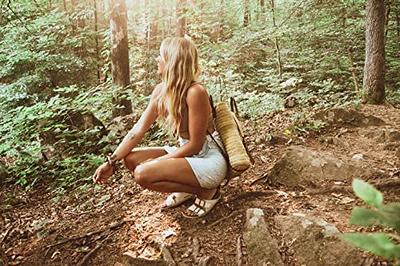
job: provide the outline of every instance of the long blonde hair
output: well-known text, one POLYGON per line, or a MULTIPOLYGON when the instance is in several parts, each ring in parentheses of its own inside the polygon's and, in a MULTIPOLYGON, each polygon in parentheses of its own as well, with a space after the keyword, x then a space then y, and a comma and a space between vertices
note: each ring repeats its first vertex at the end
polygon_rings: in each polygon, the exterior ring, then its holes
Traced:
POLYGON ((165 122, 168 127, 169 132, 178 136, 181 123, 183 111, 186 101, 186 94, 191 84, 196 81, 200 72, 198 60, 198 52, 193 42, 187 38, 177 37, 167 38, 162 42, 160 49, 161 60, 164 62, 164 68, 162 74, 162 90, 158 98, 158 112, 161 117, 165 118, 165 122))

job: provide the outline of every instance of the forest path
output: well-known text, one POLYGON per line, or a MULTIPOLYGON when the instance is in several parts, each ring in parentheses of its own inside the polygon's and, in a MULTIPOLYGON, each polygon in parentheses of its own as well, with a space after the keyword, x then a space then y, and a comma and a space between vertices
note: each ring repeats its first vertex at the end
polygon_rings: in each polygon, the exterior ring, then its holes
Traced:
MULTIPOLYGON (((348 188, 351 182, 342 182, 343 190, 335 191, 326 190, 335 184, 328 180, 318 188, 300 187, 290 189, 270 182, 267 178, 261 179, 282 156, 288 146, 297 145, 351 159, 356 154, 362 154, 362 163, 375 171, 368 181, 377 184, 384 181, 400 179, 400 169, 399 140, 390 139, 390 132, 400 131, 400 110, 391 107, 366 105, 359 111, 364 114, 377 116, 385 121, 386 125, 357 127, 342 125, 328 126, 322 131, 301 136, 281 134, 294 123, 289 118, 297 110, 290 110, 252 122, 247 122, 246 127, 251 150, 256 160, 256 164, 241 177, 233 180, 222 189, 223 199, 208 216, 200 219, 186 219, 181 214, 188 204, 169 210, 161 210, 159 207, 166 195, 143 190, 134 182, 128 173, 123 171, 106 186, 99 188, 89 185, 67 192, 60 198, 45 192, 45 188, 25 193, 15 188, 2 188, 2 206, 0 236, 0 255, 5 264, 14 265, 76 265, 80 263, 91 265, 117 265, 122 261, 123 253, 127 252, 133 256, 142 256, 155 259, 160 257, 160 245, 166 245, 177 263, 183 265, 197 265, 211 256, 211 265, 235 265, 237 261, 237 242, 242 236, 246 219, 246 210, 250 208, 262 208, 268 225, 278 215, 301 213, 320 218, 334 225, 341 231, 356 229, 347 224, 352 207, 360 202, 348 188)), ((385 201, 400 201, 399 188, 384 188, 385 201)), ((294 265, 289 253, 285 255, 285 246, 280 245, 280 249, 285 265, 294 265)), ((244 245, 241 250, 243 264, 248 264, 248 256, 244 245)), ((372 261, 372 265, 378 265, 380 259, 368 256, 372 261)), ((279 234, 272 233, 279 242, 279 234)))

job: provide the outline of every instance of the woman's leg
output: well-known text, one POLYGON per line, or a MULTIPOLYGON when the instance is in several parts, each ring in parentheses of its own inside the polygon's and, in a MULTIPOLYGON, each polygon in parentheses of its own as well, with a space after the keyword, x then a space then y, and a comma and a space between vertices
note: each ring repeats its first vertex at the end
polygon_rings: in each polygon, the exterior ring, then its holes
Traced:
POLYGON ((201 187, 187 160, 183 158, 178 158, 174 159, 169 159, 157 161, 157 160, 146 162, 137 166, 133 173, 136 182, 140 185, 151 190, 162 192, 185 192, 195 194, 200 198, 205 199, 210 199, 215 193, 216 189, 205 189, 201 187))

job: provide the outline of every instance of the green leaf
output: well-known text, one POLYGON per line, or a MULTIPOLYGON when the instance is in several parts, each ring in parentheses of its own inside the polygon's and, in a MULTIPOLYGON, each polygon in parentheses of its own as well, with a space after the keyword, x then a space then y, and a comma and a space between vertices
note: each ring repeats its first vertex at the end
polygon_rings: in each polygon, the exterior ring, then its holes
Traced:
POLYGON ((368 204, 374 206, 378 208, 382 205, 383 199, 382 193, 366 182, 359 179, 354 179, 352 183, 352 186, 354 191, 357 196, 363 200, 368 204))
POLYGON ((367 234, 357 233, 347 233, 343 235, 344 239, 353 245, 360 248, 371 252, 377 255, 387 258, 391 259, 400 258, 400 245, 395 245, 389 238, 386 234, 382 233, 367 234))
POLYGON ((391 203, 380 207, 379 212, 381 213, 381 217, 382 217, 385 224, 395 229, 400 232, 400 203, 396 202, 397 203, 391 203))
POLYGON ((350 224, 360 225, 365 226, 369 226, 377 224, 377 222, 379 223, 381 217, 378 211, 363 208, 357 207, 355 207, 352 211, 350 220, 350 224))

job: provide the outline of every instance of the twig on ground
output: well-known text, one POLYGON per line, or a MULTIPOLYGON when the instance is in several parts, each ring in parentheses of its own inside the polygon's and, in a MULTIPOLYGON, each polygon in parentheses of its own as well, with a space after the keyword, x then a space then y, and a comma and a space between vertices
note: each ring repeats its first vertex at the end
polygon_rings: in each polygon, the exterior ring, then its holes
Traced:
POLYGON ((209 225, 208 226, 208 227, 212 227, 225 220, 228 219, 234 215, 240 212, 238 211, 234 211, 232 212, 227 216, 225 216, 215 221, 209 225))
POLYGON ((99 244, 97 244, 95 248, 91 250, 88 254, 86 254, 82 260, 76 265, 79 266, 85 265, 85 264, 88 260, 96 251, 100 249, 103 244, 107 241, 112 234, 110 234, 102 240, 99 244))
POLYGON ((0 247, 4 241, 5 241, 8 236, 9 233, 13 227, 11 225, 6 231, 4 236, 2 238, 0 242, 0 247))
POLYGON ((162 246, 161 249, 162 255, 164 260, 167 264, 169 266, 175 266, 176 264, 176 263, 173 258, 171 253, 167 247, 166 246, 162 246))
POLYGON ((83 238, 92 236, 98 234, 102 233, 108 230, 114 229, 121 226, 125 223, 133 220, 130 219, 124 219, 121 221, 113 223, 106 227, 102 229, 96 230, 98 231, 89 232, 83 235, 80 235, 76 236, 66 239, 60 241, 54 244, 46 246, 49 248, 55 247, 56 246, 61 245, 70 241, 78 240, 83 238))
POLYGON ((268 179, 268 174, 263 174, 261 177, 255 180, 249 185, 250 187, 257 183, 261 181, 261 180, 268 179))
POLYGON ((242 266, 242 253, 241 240, 241 236, 239 236, 237 240, 236 254, 236 258, 237 264, 238 266, 242 266))
POLYGON ((193 248, 192 255, 195 262, 199 261, 198 260, 198 258, 200 254, 200 243, 198 238, 196 237, 194 237, 193 240, 193 248))
MULTIPOLYGON (((352 187, 351 185, 343 186, 342 186, 335 185, 328 188, 317 189, 313 189, 308 191, 308 194, 312 195, 330 193, 336 192, 340 192, 345 193, 343 192, 349 193, 353 193, 352 187)), ((400 187, 400 180, 381 180, 383 181, 371 182, 370 182, 374 187, 380 190, 391 189, 395 188, 400 187)))

